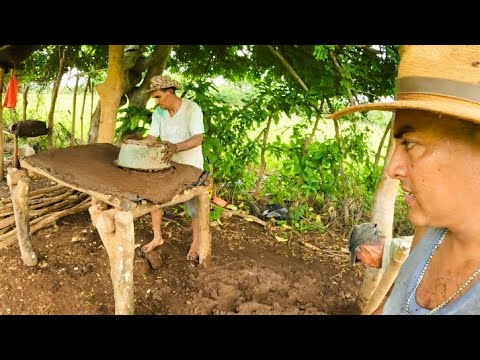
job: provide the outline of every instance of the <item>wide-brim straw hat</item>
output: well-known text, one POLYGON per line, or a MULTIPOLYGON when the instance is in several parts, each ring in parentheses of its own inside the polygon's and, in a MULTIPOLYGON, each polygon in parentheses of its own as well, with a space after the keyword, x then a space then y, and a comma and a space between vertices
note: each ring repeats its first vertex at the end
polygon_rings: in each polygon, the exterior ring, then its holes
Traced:
POLYGON ((162 89, 171 88, 180 89, 182 86, 180 82, 170 78, 169 76, 163 75, 157 75, 152 77, 150 81, 150 85, 149 89, 142 91, 142 93, 147 93, 153 91, 162 89))
POLYGON ((422 110, 455 117, 480 123, 480 46, 472 45, 412 45, 400 47, 400 61, 396 85, 396 95, 394 101, 356 105, 341 110, 326 117, 335 119, 353 112, 375 110, 394 111, 402 109, 422 110))

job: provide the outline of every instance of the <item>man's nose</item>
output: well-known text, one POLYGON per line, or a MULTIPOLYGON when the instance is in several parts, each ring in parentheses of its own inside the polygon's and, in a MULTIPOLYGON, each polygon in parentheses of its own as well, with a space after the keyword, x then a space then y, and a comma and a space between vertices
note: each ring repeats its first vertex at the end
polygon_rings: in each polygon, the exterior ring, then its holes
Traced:
POLYGON ((391 158, 387 166, 387 173, 389 177, 394 179, 398 179, 406 177, 407 173, 407 169, 406 160, 404 154, 403 148, 396 143, 394 143, 395 148, 391 158))

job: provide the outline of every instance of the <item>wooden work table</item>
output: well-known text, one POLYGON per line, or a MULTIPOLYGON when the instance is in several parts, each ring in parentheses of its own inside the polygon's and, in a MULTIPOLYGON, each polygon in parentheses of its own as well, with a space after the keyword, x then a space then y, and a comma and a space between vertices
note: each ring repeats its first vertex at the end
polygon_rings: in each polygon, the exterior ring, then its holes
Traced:
POLYGON ((37 264, 37 256, 32 245, 29 226, 28 205, 28 195, 30 179, 27 172, 31 172, 42 175, 60 184, 90 195, 92 199, 91 204, 88 208, 91 217, 92 223, 97 229, 107 252, 109 258, 115 302, 115 314, 134 314, 134 292, 133 269, 135 244, 134 219, 150 212, 155 209, 168 207, 184 202, 198 196, 199 206, 200 232, 199 237, 199 266, 207 267, 210 261, 211 249, 211 237, 209 227, 210 200, 208 191, 213 187, 213 180, 209 177, 206 185, 190 187, 173 196, 168 202, 157 204, 147 200, 133 201, 127 197, 99 192, 79 185, 79 181, 65 181, 56 176, 52 175, 52 171, 33 165, 26 158, 20 161, 21 170, 13 168, 8 169, 7 181, 11 192, 19 245, 23 262, 31 267, 37 264))

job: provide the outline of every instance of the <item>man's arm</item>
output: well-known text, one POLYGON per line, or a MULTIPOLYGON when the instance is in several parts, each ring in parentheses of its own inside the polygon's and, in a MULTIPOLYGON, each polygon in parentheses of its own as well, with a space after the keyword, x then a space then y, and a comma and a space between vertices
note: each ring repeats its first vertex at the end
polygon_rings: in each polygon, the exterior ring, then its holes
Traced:
POLYGON ((176 144, 177 152, 188 150, 196 147, 202 144, 203 140, 203 134, 198 134, 193 136, 189 139, 180 143, 176 144))
POLYGON ((163 160, 168 162, 174 154, 181 151, 185 151, 196 147, 202 144, 203 140, 203 134, 197 134, 186 140, 182 142, 176 144, 172 144, 171 142, 166 141, 162 141, 162 143, 167 145, 167 149, 163 158, 163 160))

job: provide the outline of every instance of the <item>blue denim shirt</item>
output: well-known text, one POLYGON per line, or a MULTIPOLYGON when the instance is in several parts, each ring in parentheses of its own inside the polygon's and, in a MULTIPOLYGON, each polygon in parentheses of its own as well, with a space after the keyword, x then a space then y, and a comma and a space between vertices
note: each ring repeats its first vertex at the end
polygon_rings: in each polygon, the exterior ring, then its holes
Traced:
MULTIPOLYGON (((416 300, 416 294, 413 295, 410 302, 409 313, 407 311, 406 306, 408 298, 416 283, 435 245, 444 232, 445 228, 430 228, 414 248, 402 266, 396 279, 391 293, 384 305, 383 314, 390 315, 406 315, 410 314, 419 315, 429 314, 430 310, 420 307, 416 300)), ((454 299, 434 314, 443 315, 455 314, 458 315, 476 315, 480 314, 480 282, 476 278, 473 285, 461 296, 454 299)))

